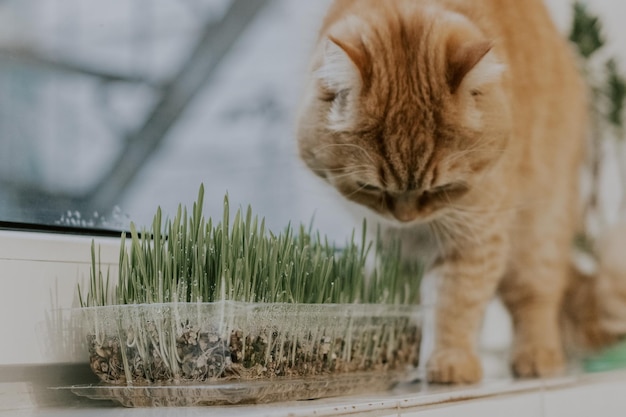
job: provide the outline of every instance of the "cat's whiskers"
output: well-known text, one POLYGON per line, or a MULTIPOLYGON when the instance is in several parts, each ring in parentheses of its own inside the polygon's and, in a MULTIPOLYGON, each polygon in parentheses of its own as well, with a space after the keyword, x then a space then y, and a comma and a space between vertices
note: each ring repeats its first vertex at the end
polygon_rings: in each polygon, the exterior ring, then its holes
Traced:
POLYGON ((352 166, 341 167, 335 168, 330 168, 324 169, 328 172, 333 173, 339 172, 337 173, 345 173, 348 171, 358 169, 367 169, 371 168, 367 165, 354 165, 352 166))
POLYGON ((366 188, 367 188, 367 184, 362 184, 364 185, 361 185, 356 189, 352 192, 348 194, 345 194, 346 197, 349 198, 362 191, 366 188))
POLYGON ((455 228, 451 227, 449 224, 440 220, 438 220, 433 223, 435 224, 440 236, 440 240, 442 241, 442 245, 441 254, 445 253, 451 250, 456 250, 462 248, 464 242, 455 232, 455 228))
POLYGON ((446 230, 450 239, 455 246, 455 248, 466 245, 468 242, 477 245, 481 245, 484 243, 477 232, 480 229, 488 225, 488 221, 479 220, 478 222, 473 218, 467 217, 458 213, 448 212, 447 214, 440 217, 436 220, 441 227, 446 230))
POLYGON ((361 170, 359 171, 353 171, 345 172, 341 174, 337 175, 332 175, 333 180, 340 180, 345 178, 354 177, 360 177, 370 172, 371 171, 365 170, 361 170))
POLYGON ((440 235, 441 231, 439 230, 439 226, 437 222, 436 221, 432 221, 427 223, 430 232, 434 239, 439 253, 443 253, 444 251, 444 245, 442 241, 442 239, 440 235))
POLYGON ((488 226, 493 220, 493 216, 498 214, 490 213, 485 213, 481 216, 476 216, 475 213, 466 212, 459 210, 449 210, 441 217, 444 219, 455 222, 468 228, 488 227, 488 226))
POLYGON ((434 232, 434 236, 437 242, 439 247, 440 253, 444 253, 448 250, 453 249, 457 249, 460 245, 460 243, 456 237, 450 229, 449 225, 440 219, 436 219, 428 223, 434 232))
POLYGON ((335 180, 341 180, 348 177, 358 177, 371 172, 371 167, 367 165, 355 165, 350 167, 328 168, 318 168, 316 169, 312 168, 311 170, 318 175, 328 180, 332 179, 335 180))
POLYGON ((372 171, 370 166, 368 165, 352 165, 354 166, 350 166, 335 168, 328 168, 324 169, 323 168, 324 172, 331 173, 337 173, 344 174, 353 173, 358 171, 360 173, 366 171, 372 171))

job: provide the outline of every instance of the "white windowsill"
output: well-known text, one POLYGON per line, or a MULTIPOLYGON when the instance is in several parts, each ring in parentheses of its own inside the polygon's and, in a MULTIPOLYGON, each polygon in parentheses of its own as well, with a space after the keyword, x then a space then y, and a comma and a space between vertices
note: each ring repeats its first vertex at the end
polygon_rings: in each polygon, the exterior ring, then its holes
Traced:
POLYGON ((0 411, 0 416, 25 417, 61 417, 86 416, 101 417, 116 416, 141 417, 147 416, 186 417, 209 415, 235 415, 239 417, 288 417, 357 415, 385 417, 389 416, 450 417, 459 416, 502 417, 589 417, 595 415, 606 417, 622 417, 626 408, 626 373, 599 374, 542 381, 487 381, 477 387, 443 388, 427 389, 416 385, 386 394, 266 405, 221 407, 185 408, 127 409, 112 407, 106 402, 101 405, 97 403, 79 407, 62 407, 0 411))
MULTIPOLYGON (((254 416, 359 415, 382 416, 505 416, 509 417, 524 416, 622 416, 626 414, 626 373, 587 375, 543 381, 531 381, 489 380, 476 387, 425 389, 416 385, 389 393, 349 398, 341 398, 273 405, 202 409, 169 409, 153 410, 111 408, 107 403, 88 403, 77 407, 45 408, 39 396, 33 394, 31 383, 2 374, 1 369, 27 367, 44 370, 47 365, 85 362, 83 353, 66 345, 63 334, 55 330, 62 318, 57 311, 76 306, 75 290, 77 282, 86 281, 89 276, 91 238, 0 231, 0 340, 0 416, 142 416, 146 415, 179 416, 220 415, 254 416)), ((102 262, 113 266, 110 271, 114 272, 119 248, 117 239, 100 239, 102 262)))

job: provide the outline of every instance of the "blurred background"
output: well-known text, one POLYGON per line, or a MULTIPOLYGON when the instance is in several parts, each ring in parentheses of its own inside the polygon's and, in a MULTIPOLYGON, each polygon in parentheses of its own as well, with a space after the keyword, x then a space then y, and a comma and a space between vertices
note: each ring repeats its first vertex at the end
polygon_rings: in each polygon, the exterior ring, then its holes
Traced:
MULTIPOLYGON (((308 173, 298 158, 294 132, 295 116, 317 30, 331 0, 119 0, 110 2, 77 0, 0 0, 0 227, 14 227, 26 225, 118 230, 126 228, 129 220, 147 226, 159 205, 172 217, 179 203, 190 205, 195 199, 200 183, 205 183, 205 212, 212 217, 221 217, 224 194, 228 192, 232 207, 252 205, 255 212, 265 217, 272 229, 282 228, 289 222, 308 222, 315 216, 315 225, 330 237, 343 240, 356 223, 334 192, 308 173)), ((589 4, 602 18, 612 49, 620 57, 626 56, 626 45, 620 43, 626 4, 618 0, 594 0, 589 4)), ((556 20, 566 34, 569 25, 572 3, 568 0, 548 0, 556 20)))

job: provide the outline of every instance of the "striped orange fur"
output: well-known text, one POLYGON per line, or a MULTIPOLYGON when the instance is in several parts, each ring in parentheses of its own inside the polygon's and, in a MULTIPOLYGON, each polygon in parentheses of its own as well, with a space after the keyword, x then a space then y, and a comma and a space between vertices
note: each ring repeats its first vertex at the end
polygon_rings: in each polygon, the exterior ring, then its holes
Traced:
MULTIPOLYGON (((556 30, 541 0, 338 0, 333 3, 321 30, 298 123, 298 139, 301 156, 311 170, 337 189, 346 198, 383 218, 387 233, 401 235, 405 242, 403 255, 411 257, 431 253, 430 270, 438 276, 436 347, 428 365, 429 380, 441 383, 470 383, 480 380, 482 373, 476 350, 476 337, 487 302, 499 293, 511 313, 515 327, 515 342, 511 368, 521 377, 552 375, 562 370, 564 361, 561 326, 564 296, 573 294, 570 256, 572 239, 580 224, 579 195, 579 172, 584 156, 587 116, 586 89, 569 46, 556 30)), ((589 326, 598 326, 598 320, 588 319, 589 326)))

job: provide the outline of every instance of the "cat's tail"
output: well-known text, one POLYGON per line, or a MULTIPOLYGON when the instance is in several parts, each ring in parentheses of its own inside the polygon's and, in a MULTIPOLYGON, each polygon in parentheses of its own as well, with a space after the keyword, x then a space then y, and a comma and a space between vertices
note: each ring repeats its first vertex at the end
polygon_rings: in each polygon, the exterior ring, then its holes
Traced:
POLYGON ((597 248, 600 255, 597 267, 594 273, 584 273, 578 268, 572 266, 572 274, 570 282, 564 301, 563 317, 565 336, 569 346, 577 346, 585 350, 596 350, 616 342, 626 336, 626 221, 622 221, 602 238, 597 248))

